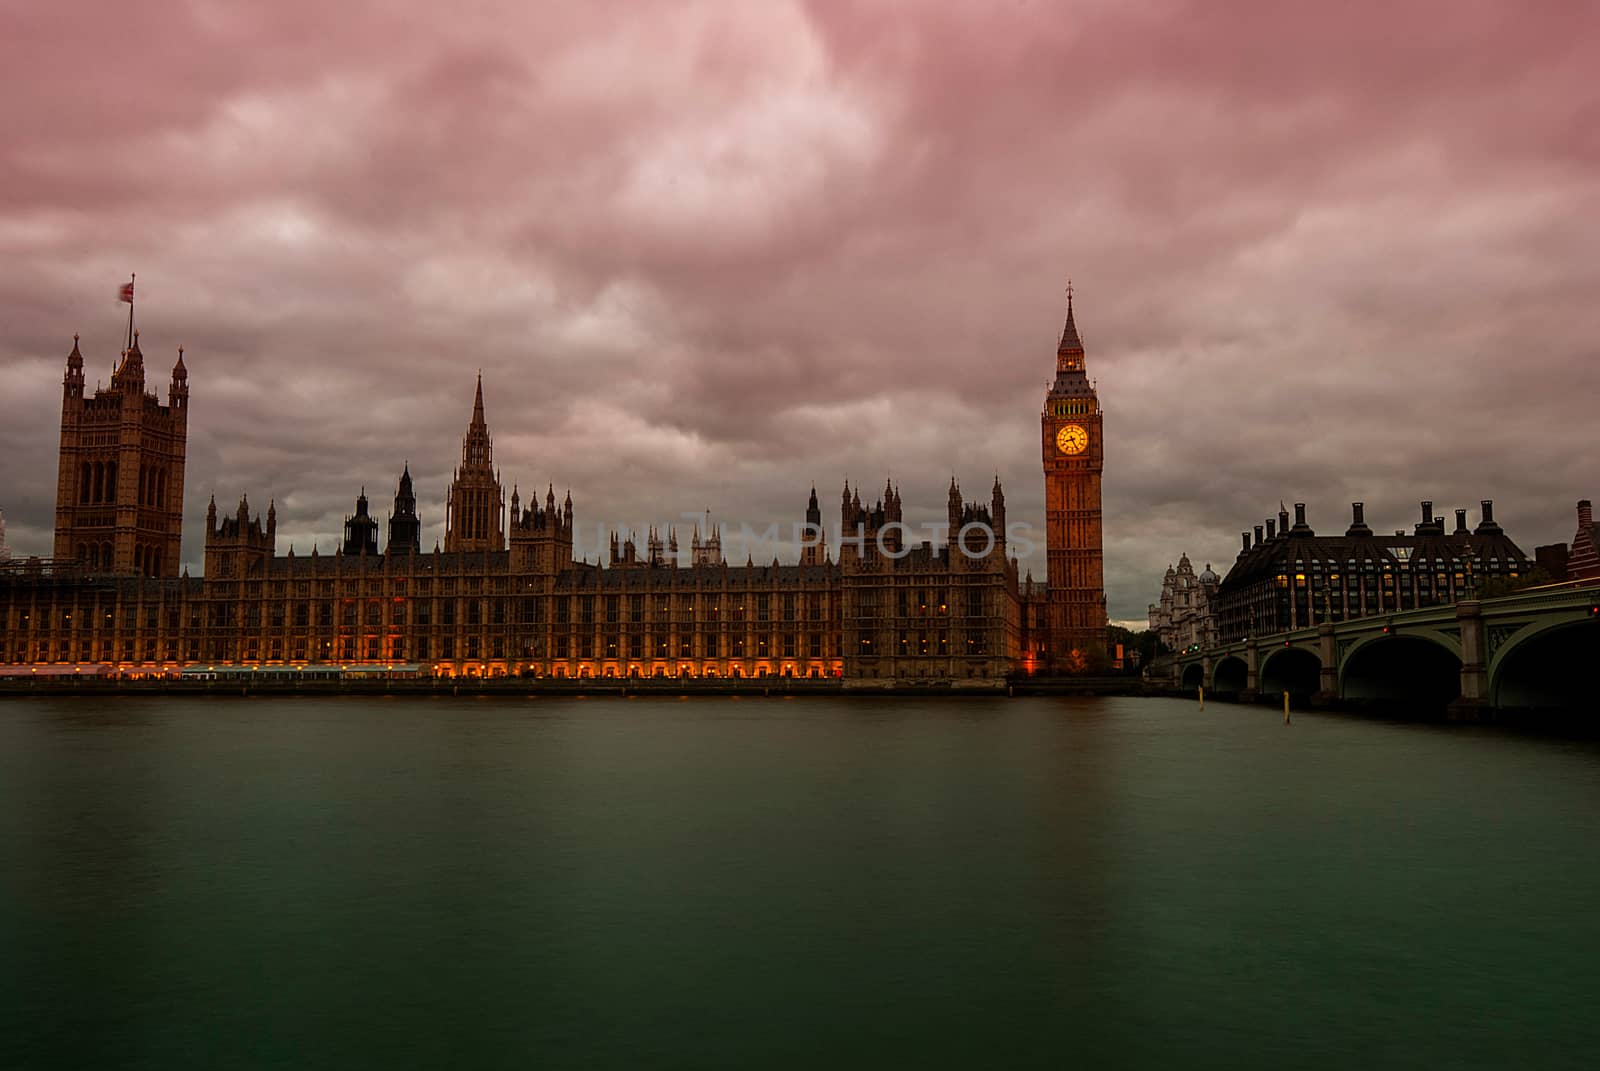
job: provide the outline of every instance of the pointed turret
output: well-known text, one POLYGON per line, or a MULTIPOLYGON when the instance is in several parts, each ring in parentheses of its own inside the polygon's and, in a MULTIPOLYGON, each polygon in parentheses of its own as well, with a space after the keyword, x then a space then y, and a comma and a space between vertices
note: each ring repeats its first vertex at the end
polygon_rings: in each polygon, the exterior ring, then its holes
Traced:
POLYGON ((405 553, 420 554, 420 522, 416 508, 416 502, 408 460, 406 460, 398 484, 389 523, 389 536, 385 554, 405 553))
POLYGON ((142 395, 145 379, 142 353, 139 342, 139 334, 136 330, 133 334, 132 345, 123 355, 121 363, 113 374, 112 387, 126 394, 142 395))
POLYGON ((186 408, 189 395, 186 366, 184 360, 184 348, 179 346, 177 360, 172 370, 168 401, 169 406, 175 408, 186 408))
POLYGON ((346 555, 357 556, 365 554, 375 556, 378 552, 378 522, 370 517, 368 500, 363 486, 356 502, 355 514, 346 518, 342 551, 346 555))
POLYGON ((79 347, 79 335, 73 334, 73 347, 67 357, 65 374, 63 382, 64 390, 64 400, 82 399, 85 384, 84 363, 79 347))
POLYGON ((996 544, 1003 549, 1006 545, 1006 534, 1007 524, 1005 498, 1003 489, 997 473, 993 481, 991 500, 991 519, 996 544))

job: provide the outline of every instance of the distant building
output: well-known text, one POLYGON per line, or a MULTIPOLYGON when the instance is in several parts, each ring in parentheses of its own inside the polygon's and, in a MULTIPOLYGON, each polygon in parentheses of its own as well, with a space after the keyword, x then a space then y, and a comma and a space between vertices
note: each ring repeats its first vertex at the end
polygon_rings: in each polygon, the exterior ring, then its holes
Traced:
POLYGON ((1537 568, 1542 569, 1553 581, 1564 581, 1568 579, 1569 547, 1564 543, 1555 543, 1535 547, 1535 561, 1537 568))
POLYGON ((1600 528, 1594 521, 1591 500, 1585 499, 1577 503, 1578 526, 1567 560, 1567 578, 1574 580, 1600 579, 1600 528))
POLYGON ((1304 503, 1297 503, 1292 527, 1286 509, 1242 537, 1243 547, 1216 593, 1216 617, 1222 643, 1250 635, 1278 632, 1456 601, 1470 596, 1489 578, 1515 579, 1530 572, 1534 565, 1494 520, 1492 501, 1483 500, 1480 523, 1469 531, 1466 509, 1455 510, 1455 528, 1447 532, 1445 518, 1433 516, 1432 502, 1421 502, 1421 519, 1411 533, 1377 534, 1365 523, 1363 503, 1352 504, 1352 523, 1341 536, 1318 536, 1307 523, 1304 503))
POLYGON ((0 562, 9 561, 12 555, 6 537, 6 525, 3 510, 0 510, 0 562))
POLYGON ((1188 556, 1183 554, 1176 567, 1168 566, 1158 603, 1149 604, 1149 627, 1169 650, 1180 651, 1192 646, 1211 647, 1218 641, 1214 604, 1219 578, 1208 563, 1197 577, 1188 556))

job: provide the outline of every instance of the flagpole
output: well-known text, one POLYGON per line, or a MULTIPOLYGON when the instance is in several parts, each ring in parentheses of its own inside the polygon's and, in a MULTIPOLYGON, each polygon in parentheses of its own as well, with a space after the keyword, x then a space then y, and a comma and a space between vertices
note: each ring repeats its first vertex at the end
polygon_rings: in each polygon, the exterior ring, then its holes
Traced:
POLYGON ((130 307, 125 351, 131 350, 133 341, 133 326, 134 322, 133 315, 134 311, 133 304, 134 293, 133 292, 133 284, 136 279, 136 273, 130 273, 129 296, 128 302, 130 307))

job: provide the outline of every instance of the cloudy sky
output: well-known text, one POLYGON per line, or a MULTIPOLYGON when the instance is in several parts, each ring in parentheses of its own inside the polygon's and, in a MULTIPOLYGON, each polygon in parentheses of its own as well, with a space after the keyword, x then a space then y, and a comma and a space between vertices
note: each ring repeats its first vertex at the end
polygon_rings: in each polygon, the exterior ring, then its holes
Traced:
POLYGON ((1038 419, 1071 276, 1083 335, 1106 412, 1105 534, 1111 617, 1138 620, 1179 553, 1226 568, 1243 529, 1297 500, 1318 528, 1343 528, 1356 498, 1379 530, 1411 524, 1424 497, 1447 510, 1486 498, 1523 548, 1572 537, 1575 499, 1600 496, 1595 427, 1600 319, 1600 7, 1581 3, 784 2, 414 4, 345 2, 86 4, 0 0, 0 87, 8 104, 0 150, 0 500, 17 553, 49 553, 62 361, 79 331, 91 378, 107 376, 125 323, 114 289, 136 270, 143 352, 158 381, 183 344, 192 384, 184 557, 199 562, 205 504, 278 501, 280 549, 331 545, 363 484, 386 511, 401 464, 411 462, 431 547, 481 368, 497 458, 507 484, 572 491, 581 524, 631 525, 710 508, 731 527, 797 520, 814 481, 831 522, 845 478, 878 492, 892 475, 914 523, 941 518, 950 475, 983 495, 998 471, 1013 519, 1043 523, 1038 419))

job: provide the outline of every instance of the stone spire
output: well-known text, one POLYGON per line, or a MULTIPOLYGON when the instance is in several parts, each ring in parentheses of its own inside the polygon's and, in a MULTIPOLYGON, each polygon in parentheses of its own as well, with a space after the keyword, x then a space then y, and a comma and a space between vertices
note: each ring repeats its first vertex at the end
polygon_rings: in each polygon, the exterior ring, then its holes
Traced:
POLYGON ((486 424, 480 371, 477 379, 472 417, 463 442, 461 463, 448 494, 444 549, 447 553, 461 551, 499 551, 505 548, 504 535, 505 500, 501 483, 492 463, 492 441, 486 424))
POLYGON ((1064 328, 1058 348, 1058 367, 1082 369, 1084 364, 1084 349, 1075 323, 1073 303, 1073 288, 1069 279, 1067 289, 1068 307, 1064 328))

